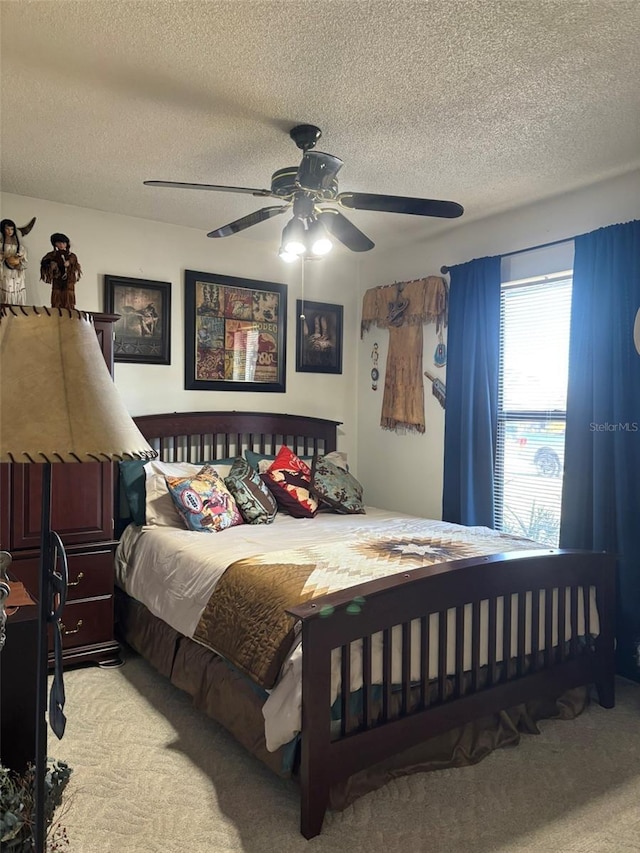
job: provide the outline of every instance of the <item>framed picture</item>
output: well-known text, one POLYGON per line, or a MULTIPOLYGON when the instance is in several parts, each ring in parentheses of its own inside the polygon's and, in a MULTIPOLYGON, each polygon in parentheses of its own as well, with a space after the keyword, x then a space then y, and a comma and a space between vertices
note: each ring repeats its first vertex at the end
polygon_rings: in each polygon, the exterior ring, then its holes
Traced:
POLYGON ((287 288, 284 284, 185 270, 185 389, 202 390, 284 392, 286 379, 286 342, 287 288))
POLYGON ((342 374, 342 364, 343 306, 318 302, 297 300, 296 355, 296 371, 301 372, 308 372, 342 374))
POLYGON ((114 345, 114 361, 119 362, 157 364, 171 364, 170 340, 171 318, 171 283, 108 275, 104 275, 105 312, 121 315, 114 325, 115 340, 114 345))

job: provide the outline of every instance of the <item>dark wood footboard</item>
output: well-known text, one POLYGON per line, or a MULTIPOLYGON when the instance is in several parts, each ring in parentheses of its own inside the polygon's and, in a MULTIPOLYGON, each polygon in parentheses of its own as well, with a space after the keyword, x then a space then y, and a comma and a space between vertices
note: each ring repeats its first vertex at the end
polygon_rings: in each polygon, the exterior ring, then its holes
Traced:
POLYGON ((324 596, 287 611, 302 622, 303 663, 301 781, 301 833, 308 839, 320 833, 332 784, 428 738, 478 718, 541 696, 556 697, 575 686, 595 684, 602 706, 614 706, 614 558, 604 554, 563 550, 518 553, 438 564, 324 596), (362 684, 360 709, 355 714, 349 688, 339 692, 340 721, 338 732, 331 723, 331 660, 335 649, 341 650, 341 684, 351 684, 352 646, 361 645, 362 684), (382 685, 372 683, 372 637, 382 631, 382 685), (431 620, 437 619, 437 675, 429 671, 431 620), (401 679, 391 679, 393 648, 400 631, 401 679), (382 711, 373 718, 373 690, 381 691, 382 711), (599 628, 594 625, 591 597, 595 593, 599 628), (447 665, 447 648, 453 643, 455 666, 447 665), (465 641, 471 639, 471 665, 465 659, 465 641), (420 660, 420 679, 415 679, 415 654, 420 660), (415 619, 419 625, 417 650, 415 647, 415 619), (450 631, 452 609, 455 614, 454 631, 450 631))

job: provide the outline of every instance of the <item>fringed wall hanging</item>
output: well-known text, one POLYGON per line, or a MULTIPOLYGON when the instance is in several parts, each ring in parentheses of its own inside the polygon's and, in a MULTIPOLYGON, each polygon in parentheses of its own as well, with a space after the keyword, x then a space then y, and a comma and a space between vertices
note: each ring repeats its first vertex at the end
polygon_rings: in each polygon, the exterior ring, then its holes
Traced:
POLYGON ((421 433, 425 432, 424 405, 424 388, 422 363, 423 343, 422 324, 434 322, 438 333, 446 326, 447 308, 447 287, 442 277, 431 276, 421 279, 368 289, 364 294, 361 327, 361 336, 373 326, 389 329, 389 345, 387 357, 381 419, 381 428, 403 433, 408 431, 421 433))

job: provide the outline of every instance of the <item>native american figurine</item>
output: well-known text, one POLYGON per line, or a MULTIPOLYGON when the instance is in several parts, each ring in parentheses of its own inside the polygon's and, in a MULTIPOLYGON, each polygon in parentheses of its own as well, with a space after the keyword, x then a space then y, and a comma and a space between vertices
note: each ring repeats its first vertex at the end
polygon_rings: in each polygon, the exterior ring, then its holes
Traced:
POLYGON ((27 251, 18 234, 24 236, 30 232, 35 222, 35 216, 26 226, 18 227, 11 219, 3 219, 0 223, 0 238, 1 242, 0 259, 0 303, 23 305, 27 302, 26 295, 25 272, 27 265, 27 251))
POLYGON ((53 250, 47 253, 41 260, 41 280, 52 285, 51 298, 51 306, 55 308, 62 308, 73 309, 75 305, 75 285, 83 273, 76 255, 70 251, 70 239, 62 233, 53 233, 50 238, 53 250))

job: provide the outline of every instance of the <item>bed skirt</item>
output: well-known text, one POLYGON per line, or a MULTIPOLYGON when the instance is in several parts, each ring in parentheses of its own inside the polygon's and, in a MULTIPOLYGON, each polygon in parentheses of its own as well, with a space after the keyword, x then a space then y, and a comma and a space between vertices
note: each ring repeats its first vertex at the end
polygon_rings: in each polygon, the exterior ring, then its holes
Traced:
MULTIPOLYGON (((116 634, 177 687, 190 695, 195 706, 224 727, 251 753, 281 777, 296 777, 298 754, 295 743, 269 753, 265 744, 262 706, 265 700, 264 692, 214 653, 179 633, 149 612, 143 605, 116 588, 116 634)), ((394 778, 415 773, 475 764, 497 748, 518 745, 522 734, 539 734, 537 721, 550 718, 573 719, 584 710, 589 700, 586 686, 566 691, 560 698, 535 700, 477 720, 439 735, 356 774, 331 788, 329 806, 333 810, 342 810, 359 797, 382 786, 394 778)))

